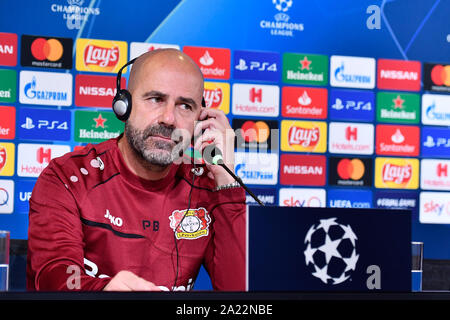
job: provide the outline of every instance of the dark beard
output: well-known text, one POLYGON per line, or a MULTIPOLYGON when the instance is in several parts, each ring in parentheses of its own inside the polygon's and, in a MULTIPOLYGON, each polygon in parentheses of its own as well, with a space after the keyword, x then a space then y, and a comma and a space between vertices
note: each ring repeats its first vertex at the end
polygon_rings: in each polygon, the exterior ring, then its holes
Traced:
POLYGON ((174 142, 155 140, 147 140, 152 136, 157 135, 168 138, 170 139, 175 128, 158 124, 151 125, 144 130, 137 130, 128 120, 125 124, 125 135, 129 144, 136 155, 147 163, 153 165, 162 167, 166 167, 174 161, 172 151, 174 148, 174 142))

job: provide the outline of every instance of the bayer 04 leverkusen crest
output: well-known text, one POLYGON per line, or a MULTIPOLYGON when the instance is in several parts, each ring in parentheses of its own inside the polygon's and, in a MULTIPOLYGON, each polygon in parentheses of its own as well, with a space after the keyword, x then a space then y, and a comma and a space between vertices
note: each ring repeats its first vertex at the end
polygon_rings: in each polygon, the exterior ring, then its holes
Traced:
POLYGON ((170 226, 174 231, 177 239, 197 239, 201 237, 209 235, 209 226, 211 219, 206 209, 202 207, 197 209, 189 209, 189 211, 185 210, 177 210, 173 211, 169 217, 170 221, 170 226))

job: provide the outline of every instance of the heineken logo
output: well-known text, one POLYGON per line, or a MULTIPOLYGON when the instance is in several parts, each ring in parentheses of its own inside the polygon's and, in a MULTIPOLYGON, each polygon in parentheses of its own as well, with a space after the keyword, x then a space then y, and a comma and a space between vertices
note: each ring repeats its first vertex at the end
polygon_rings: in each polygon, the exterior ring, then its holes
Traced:
POLYGON ((123 131, 124 124, 116 118, 112 112, 103 112, 81 111, 75 111, 75 141, 79 142, 96 143, 115 138, 120 135, 123 131))
POLYGON ((391 92, 377 92, 377 120, 383 122, 410 123, 419 123, 420 99, 418 94, 401 93, 391 92))
POLYGON ((0 69, 0 102, 12 103, 16 101, 16 88, 17 74, 15 70, 4 69, 0 69))
POLYGON ((283 81, 287 83, 313 85, 326 85, 328 80, 328 57, 323 55, 285 53, 283 56, 283 81))

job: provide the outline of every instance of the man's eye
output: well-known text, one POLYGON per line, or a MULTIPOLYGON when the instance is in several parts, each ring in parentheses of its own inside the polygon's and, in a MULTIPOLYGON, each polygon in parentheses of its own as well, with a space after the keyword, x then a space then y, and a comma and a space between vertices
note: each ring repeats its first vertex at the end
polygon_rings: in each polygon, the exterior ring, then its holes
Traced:
POLYGON ((148 100, 154 103, 159 103, 163 101, 164 100, 160 97, 150 97, 148 100))
POLYGON ((186 104, 180 104, 180 108, 183 110, 192 110, 192 107, 190 105, 186 104))

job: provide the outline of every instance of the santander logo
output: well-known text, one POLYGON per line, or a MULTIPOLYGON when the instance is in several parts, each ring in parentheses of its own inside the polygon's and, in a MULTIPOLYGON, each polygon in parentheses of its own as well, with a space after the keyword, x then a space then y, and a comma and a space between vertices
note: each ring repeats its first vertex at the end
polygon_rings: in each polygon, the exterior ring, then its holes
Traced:
POLYGON ((305 128, 296 126, 292 126, 289 130, 288 135, 288 141, 289 145, 300 145, 303 147, 312 147, 316 146, 319 140, 320 136, 320 131, 318 127, 309 128, 305 128))
POLYGON ((412 166, 409 164, 401 166, 402 165, 396 165, 388 163, 387 163, 383 166, 382 171, 382 179, 384 183, 392 182, 401 185, 406 185, 410 180, 412 176, 412 166))
POLYGON ((96 65, 100 67, 109 67, 114 68, 117 64, 119 60, 119 55, 120 49, 116 46, 111 48, 107 48, 99 46, 93 45, 87 45, 84 51, 84 60, 86 65, 96 65))

